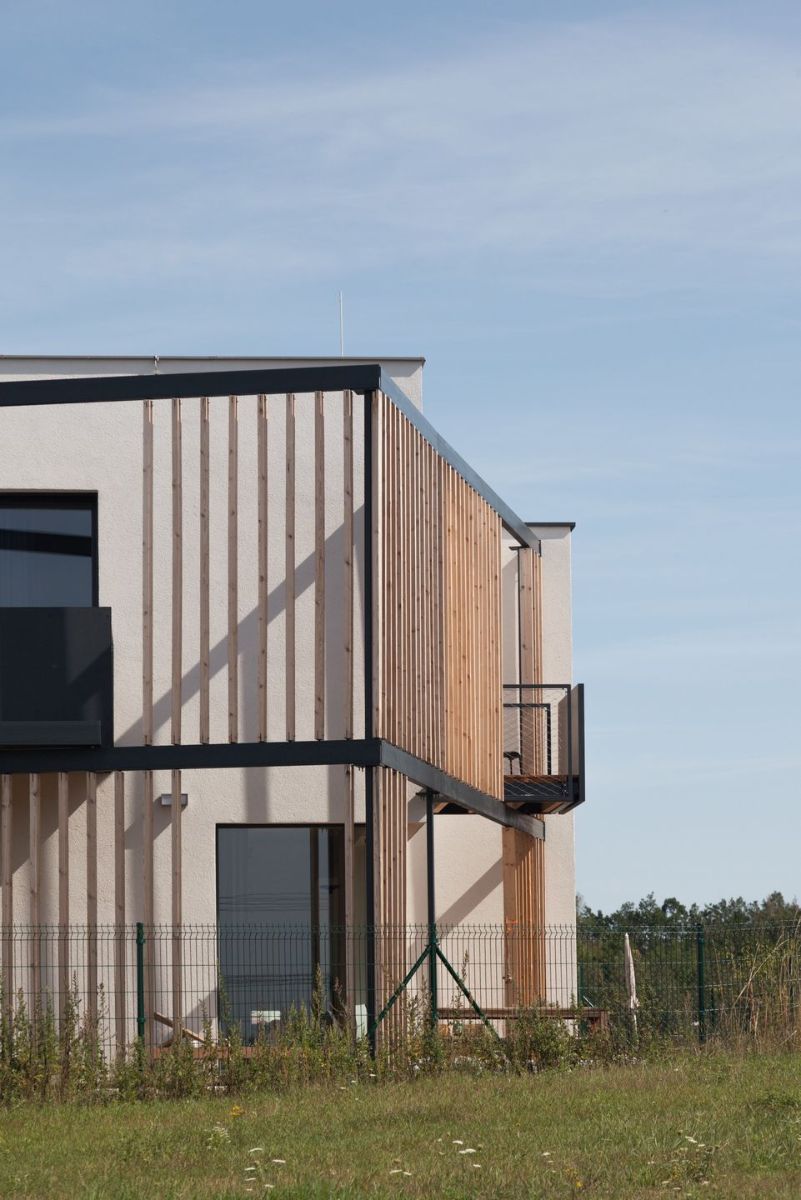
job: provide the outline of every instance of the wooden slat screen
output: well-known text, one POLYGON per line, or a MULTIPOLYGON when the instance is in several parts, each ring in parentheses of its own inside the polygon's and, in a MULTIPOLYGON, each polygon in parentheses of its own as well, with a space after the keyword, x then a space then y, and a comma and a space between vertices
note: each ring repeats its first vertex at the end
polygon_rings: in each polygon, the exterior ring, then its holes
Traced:
POLYGON ((504 828, 502 832, 504 907, 506 935, 506 957, 507 1003, 510 1007, 531 1006, 544 997, 546 981, 545 942, 545 900, 544 841, 517 830, 504 828))
MULTIPOLYGON (((376 923, 382 927, 384 934, 376 943, 377 1000, 380 1009, 404 977, 407 969, 407 779, 399 773, 383 768, 376 771, 376 791, 374 799, 374 894, 376 923)), ((396 1004, 382 1025, 382 1037, 393 1041, 402 1031, 404 1019, 404 1004, 396 1004)))
POLYGON ((381 606, 381 671, 377 734, 492 796, 503 797, 500 608, 501 521, 498 515, 435 450, 388 399, 381 397, 381 589, 376 600, 381 606))
MULTIPOLYGON (((503 858, 504 919, 507 933, 506 950, 507 1004, 511 1006, 529 1006, 544 998, 546 983, 545 940, 545 842, 520 831, 504 828, 502 832, 503 858)), ((542 584, 541 557, 528 547, 518 551, 518 600, 521 684, 542 683, 542 584)), ((547 753, 545 723, 541 710, 524 709, 522 719, 525 724, 521 739, 522 754, 521 769, 524 773, 544 773, 547 753)), ((524 701, 538 698, 532 693, 522 692, 521 697, 524 701)))

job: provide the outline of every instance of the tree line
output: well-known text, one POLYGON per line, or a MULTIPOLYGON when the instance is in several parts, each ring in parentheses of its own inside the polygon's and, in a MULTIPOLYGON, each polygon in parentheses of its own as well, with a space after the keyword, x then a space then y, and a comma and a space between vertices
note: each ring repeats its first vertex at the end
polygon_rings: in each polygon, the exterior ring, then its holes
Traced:
POLYGON ((778 891, 759 901, 747 901, 742 897, 723 899, 713 903, 685 905, 675 897, 667 897, 660 903, 652 892, 637 902, 625 902, 616 910, 608 913, 590 908, 581 896, 577 896, 577 921, 580 929, 619 928, 677 929, 700 924, 726 928, 795 925, 801 923, 801 907, 796 899, 788 900, 778 891))

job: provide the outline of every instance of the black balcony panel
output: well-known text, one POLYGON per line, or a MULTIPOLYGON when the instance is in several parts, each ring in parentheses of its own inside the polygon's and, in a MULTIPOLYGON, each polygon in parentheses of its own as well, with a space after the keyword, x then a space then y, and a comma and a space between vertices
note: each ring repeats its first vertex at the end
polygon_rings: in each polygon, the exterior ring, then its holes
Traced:
POLYGON ((113 742, 113 652, 110 608, 86 607, 21 607, 0 609, 0 747, 45 746, 111 746, 113 742))

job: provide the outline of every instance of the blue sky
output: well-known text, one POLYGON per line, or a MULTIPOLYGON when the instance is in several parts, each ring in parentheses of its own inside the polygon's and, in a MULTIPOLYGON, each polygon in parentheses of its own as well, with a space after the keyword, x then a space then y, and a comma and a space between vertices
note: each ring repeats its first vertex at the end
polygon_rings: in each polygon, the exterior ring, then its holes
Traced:
POLYGON ((731 894, 799 893, 801 673, 801 518, 799 514, 801 271, 801 13, 797 4, 683 3, 351 4, 179 3, 5 0, 0 58, 0 352, 328 354, 338 351, 337 289, 346 295, 346 348, 351 354, 425 354, 427 411, 437 425, 527 519, 575 519, 575 664, 588 689, 589 802, 577 816, 579 888, 593 906, 609 906, 651 891, 701 901, 731 894))

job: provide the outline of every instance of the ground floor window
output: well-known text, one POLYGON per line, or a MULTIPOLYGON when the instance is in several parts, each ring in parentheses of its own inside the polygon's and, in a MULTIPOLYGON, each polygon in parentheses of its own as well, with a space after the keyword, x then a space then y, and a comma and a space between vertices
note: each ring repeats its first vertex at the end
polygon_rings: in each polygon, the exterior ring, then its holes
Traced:
POLYGON ((220 967, 221 1013, 226 1013, 228 1021, 238 1024, 246 1041, 254 1039, 260 1026, 267 1029, 287 1018, 292 1010, 311 1007, 316 995, 333 1019, 344 982, 344 835, 342 826, 219 826, 217 828, 217 895, 220 967))

